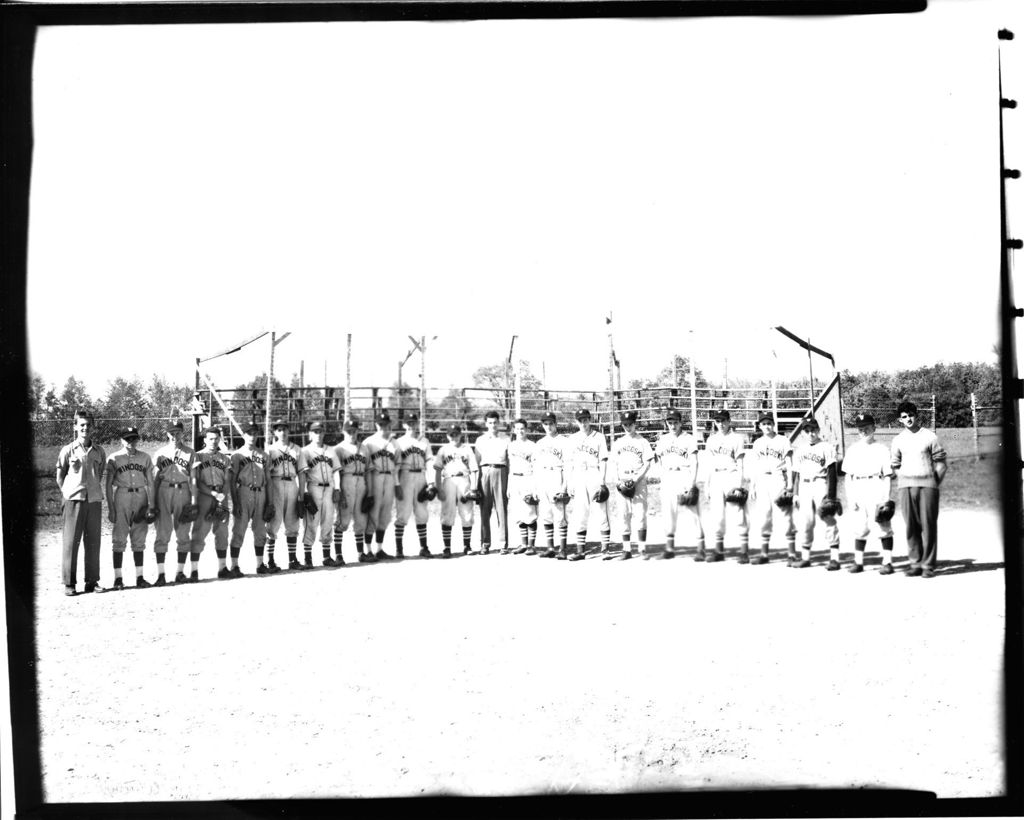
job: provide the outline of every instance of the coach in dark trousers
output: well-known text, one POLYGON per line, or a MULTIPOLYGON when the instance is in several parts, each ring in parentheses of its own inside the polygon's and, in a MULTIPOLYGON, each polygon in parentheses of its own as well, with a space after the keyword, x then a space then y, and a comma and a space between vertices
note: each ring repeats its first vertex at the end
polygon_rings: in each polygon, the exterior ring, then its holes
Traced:
POLYGON ((507 547, 507 516, 508 450, 510 440, 496 431, 500 415, 495 411, 489 411, 485 417, 486 432, 480 435, 473 444, 480 464, 481 550, 483 554, 489 553, 492 542, 490 525, 492 509, 496 512, 501 547, 507 547))
POLYGON ((61 449, 56 466, 56 479, 64 498, 63 517, 63 580, 66 596, 76 595, 77 562, 80 543, 84 540, 85 552, 85 593, 101 591, 99 584, 100 550, 102 511, 102 490, 101 483, 106 457, 102 448, 91 440, 93 417, 87 411, 77 410, 74 419, 76 440, 61 449))
POLYGON ((905 523, 908 554, 910 564, 906 572, 908 576, 932 577, 937 563, 937 529, 939 505, 939 488, 947 469, 946 452, 934 433, 920 425, 917 406, 911 402, 903 402, 897 407, 898 421, 905 429, 894 438, 891 446, 892 466, 898 478, 898 501, 900 511, 905 523))

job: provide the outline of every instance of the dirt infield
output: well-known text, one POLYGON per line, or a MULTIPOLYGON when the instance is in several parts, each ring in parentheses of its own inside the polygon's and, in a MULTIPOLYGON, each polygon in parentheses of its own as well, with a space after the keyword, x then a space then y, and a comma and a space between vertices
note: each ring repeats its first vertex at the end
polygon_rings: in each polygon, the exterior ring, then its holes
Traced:
MULTIPOLYGON (((44 783, 47 802, 458 793, 484 795, 812 785, 840 787, 878 785, 935 791, 941 797, 998 795, 1003 789, 1000 703, 1004 617, 1001 537, 997 513, 950 509, 940 516, 940 575, 930 580, 878 576, 875 563, 863 575, 786 568, 780 557, 767 566, 703 565, 690 560, 568 563, 523 556, 489 556, 370 565, 65 598, 60 583, 60 538, 54 531, 39 533, 37 640, 44 783)), ((213 578, 217 562, 210 548, 203 554, 202 577, 213 578)), ((103 583, 111 582, 109 540, 104 536, 103 583)), ((243 548, 242 570, 254 570, 251 540, 243 548)), ((437 519, 431 519, 431 544, 440 543, 437 519)), ((156 576, 150 551, 146 577, 156 576)), ((355 557, 350 533, 345 557, 355 557)))

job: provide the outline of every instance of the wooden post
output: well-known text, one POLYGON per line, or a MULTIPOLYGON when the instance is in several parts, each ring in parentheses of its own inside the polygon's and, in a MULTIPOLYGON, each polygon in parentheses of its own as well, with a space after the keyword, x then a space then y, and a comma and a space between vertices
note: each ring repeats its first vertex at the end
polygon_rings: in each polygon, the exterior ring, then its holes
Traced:
POLYGON ((936 408, 936 398, 935 394, 931 394, 931 404, 932 422, 931 427, 934 433, 937 427, 936 408))
POLYGON ((276 332, 271 332, 270 354, 267 378, 265 423, 264 428, 264 449, 266 449, 271 441, 271 424, 272 390, 276 341, 276 332))
POLYGON ((971 408, 974 445, 975 461, 980 460, 980 447, 976 398, 975 393, 971 392, 971 408))
POLYGON ((425 347, 426 343, 425 336, 421 336, 420 344, 421 360, 420 398, 419 405, 420 431, 421 436, 425 434, 426 425, 425 416, 426 401, 425 394, 425 347))
POLYGON ((690 361, 689 374, 691 405, 691 414, 692 432, 695 437, 698 433, 696 388, 694 339, 692 330, 690 330, 690 361))
POLYGON ((344 418, 347 419, 351 418, 351 400, 350 396, 351 388, 351 357, 352 335, 350 332, 347 336, 346 363, 346 379, 344 399, 344 418))

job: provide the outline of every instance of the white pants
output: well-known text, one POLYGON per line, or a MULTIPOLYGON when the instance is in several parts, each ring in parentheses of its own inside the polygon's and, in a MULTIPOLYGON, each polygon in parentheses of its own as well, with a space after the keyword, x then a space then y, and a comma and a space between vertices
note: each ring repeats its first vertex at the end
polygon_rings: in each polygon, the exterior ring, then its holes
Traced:
POLYGON ((847 501, 850 508, 847 512, 850 522, 850 533, 855 540, 866 540, 871 534, 881 538, 893 537, 891 521, 881 522, 874 521, 877 506, 889 500, 889 480, 878 477, 858 478, 847 475, 845 483, 847 501))
MULTIPOLYGON (((823 480, 815 480, 809 482, 801 481, 796 500, 796 509, 797 529, 800 539, 800 548, 809 548, 813 543, 818 507, 827 494, 827 482, 823 480)), ((825 527, 824 536, 825 543, 828 547, 837 546, 839 542, 839 533, 836 518, 833 516, 822 519, 825 527)))
POLYGON ((687 470, 673 471, 666 470, 662 475, 661 488, 661 504, 665 535, 674 537, 678 528, 680 532, 679 543, 689 546, 704 547, 704 534, 699 513, 700 503, 690 506, 678 504, 678 496, 689 490, 693 484, 693 473, 687 470))
POLYGON ((428 502, 418 500, 417 495, 426 485, 426 478, 423 471, 415 472, 403 469, 400 473, 400 485, 403 491, 403 499, 396 502, 396 523, 403 526, 408 523, 410 515, 414 515, 416 525, 426 524, 428 519, 428 502))
POLYGON ((786 477, 780 472, 767 474, 763 473, 755 476, 752 483, 753 521, 753 528, 759 532, 763 542, 768 542, 775 528, 776 521, 783 526, 779 529, 788 538, 792 538, 795 532, 793 520, 793 508, 781 509, 774 504, 775 500, 786 487, 786 477))
POLYGON ((602 484, 600 470, 588 470, 575 473, 572 482, 571 526, 574 532, 586 532, 592 509, 597 519, 601 533, 610 531, 610 524, 608 510, 608 502, 597 502, 593 500, 593 495, 602 484))
POLYGON ((522 476, 510 474, 507 493, 508 503, 508 521, 513 524, 530 524, 536 522, 538 518, 538 505, 527 504, 523 499, 525 495, 536 493, 533 476, 522 476))
POLYGON ((460 500, 464 494, 470 490, 470 479, 468 475, 459 475, 442 478, 442 487, 444 498, 441 504, 441 523, 443 527, 453 527, 457 514, 463 528, 472 528, 475 514, 474 503, 470 501, 465 503, 460 500))
POLYGON ((622 495, 616 489, 612 488, 612 492, 617 496, 616 501, 617 519, 622 533, 629 533, 634 526, 636 530, 646 530, 647 526, 648 498, 646 476, 636 483, 633 498, 627 498, 622 495))
POLYGON ((567 516, 566 505, 555 501, 554 495, 565 489, 563 474, 561 469, 541 469, 535 476, 535 483, 540 501, 538 508, 538 518, 542 524, 567 524, 567 516))
POLYGON ((731 490, 740 486, 740 476, 737 470, 712 471, 706 484, 709 504, 708 516, 713 526, 716 541, 723 541, 727 528, 732 530, 739 538, 741 546, 746 546, 748 539, 748 522, 746 505, 725 502, 725 495, 731 490))

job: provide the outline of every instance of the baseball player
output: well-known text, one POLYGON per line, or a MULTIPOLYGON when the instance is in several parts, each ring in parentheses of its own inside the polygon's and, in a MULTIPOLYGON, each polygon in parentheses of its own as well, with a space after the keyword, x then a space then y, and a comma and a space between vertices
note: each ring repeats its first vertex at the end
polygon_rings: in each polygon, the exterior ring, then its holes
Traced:
POLYGON ((153 485, 156 502, 155 543, 154 547, 158 565, 158 576, 154 586, 164 586, 166 582, 164 564, 172 530, 175 536, 179 565, 183 568, 190 546, 191 523, 180 519, 185 506, 191 504, 194 493, 192 481, 192 467, 195 456, 194 450, 183 443, 184 429, 182 422, 169 423, 165 430, 167 443, 154 453, 153 485))
POLYGON ((471 537, 474 518, 474 500, 465 500, 467 493, 478 484, 478 466, 473 448, 463 441, 461 425, 451 424, 447 430, 448 442, 440 447, 434 459, 435 484, 438 488, 438 498, 442 502, 441 519, 444 558, 450 558, 452 533, 457 511, 461 524, 464 549, 463 554, 472 554, 471 537))
POLYGON ((61 449, 57 459, 55 477, 63 497, 63 535, 62 576, 66 596, 75 596, 79 545, 84 541, 85 593, 105 591, 99 586, 101 537, 102 493, 101 481, 106 461, 106 451, 91 439, 94 420, 89 412, 79 409, 74 417, 75 440, 61 449))
MULTIPOLYGON (((203 431, 204 448, 195 453, 192 469, 193 477, 193 503, 198 505, 199 512, 192 528, 191 551, 191 573, 187 581, 193 583, 198 581, 198 562, 205 545, 206 538, 212 527, 214 537, 214 545, 218 560, 218 578, 225 568, 228 544, 228 533, 227 518, 222 515, 227 508, 229 491, 227 484, 231 458, 222 451, 220 429, 215 427, 208 427, 203 431)), ((183 576, 184 566, 179 552, 179 576, 183 576)))
MULTIPOLYGON (((590 410, 582 409, 575 414, 579 430, 568 437, 567 446, 569 457, 569 493, 572 498, 572 523, 576 537, 576 551, 569 560, 582 560, 585 556, 587 530, 591 509, 596 509, 601 536, 601 551, 607 554, 610 548, 610 526, 608 509, 606 477, 609 454, 605 437, 591 426, 590 410)), ((557 557, 562 560, 566 555, 564 550, 557 557)))
POLYGON ((892 562, 893 550, 893 532, 891 524, 891 510, 895 508, 890 499, 892 482, 891 453, 887 446, 875 440, 875 419, 869 414, 859 414, 853 419, 858 431, 858 440, 847 449, 843 463, 846 493, 852 532, 854 537, 854 563, 848 570, 852 573, 863 573, 866 543, 869 534, 877 535, 881 540, 883 562, 879 574, 890 575, 894 573, 892 562), (878 514, 883 506, 887 508, 888 516, 878 514))
POLYGON ((114 572, 115 578, 112 589, 117 590, 124 589, 122 574, 123 556, 130 535, 131 545, 136 572, 136 586, 143 589, 152 585, 143 578, 144 549, 148 526, 145 516, 150 504, 155 504, 152 475, 153 465, 149 455, 137 449, 139 434, 135 427, 128 427, 121 432, 122 448, 108 457, 106 465, 106 493, 109 521, 114 525, 112 539, 114 572))
MULTIPOLYGON (((398 451, 392 435, 390 414, 383 409, 374 419, 376 432, 365 440, 364 445, 368 461, 366 475, 367 492, 371 494, 374 502, 367 524, 374 532, 376 548, 372 555, 373 560, 389 560, 393 557, 384 551, 383 542, 386 529, 391 522, 394 500, 402 498, 403 494, 398 475, 398 451)), ((367 533, 367 548, 370 542, 370 529, 367 533)))
POLYGON ((937 530, 939 503, 939 488, 948 469, 946 451, 933 432, 920 426, 917 406, 912 402, 901 402, 897 409, 900 424, 905 428, 893 440, 891 447, 891 463, 898 479, 899 508, 905 523, 908 552, 910 565, 905 573, 909 576, 933 577, 937 561, 937 530))
POLYGON ((256 438, 259 433, 259 425, 249 424, 243 428, 244 444, 231 455, 228 482, 232 500, 233 523, 230 545, 231 564, 230 577, 242 577, 243 573, 237 563, 247 527, 251 527, 253 533, 258 574, 269 574, 263 559, 266 542, 266 523, 263 516, 268 490, 267 458, 265 452, 256 446, 256 438))
POLYGON ((433 447, 419 429, 419 417, 414 413, 405 417, 403 422, 404 434, 396 440, 398 475, 401 488, 401 499, 396 504, 395 536, 397 557, 401 558, 404 554, 404 530, 411 513, 414 517, 420 546, 419 557, 431 558, 427 542, 428 502, 419 498, 420 492, 428 487, 435 488, 433 472, 428 480, 426 472, 428 462, 433 463, 433 447))
POLYGON ((839 570, 839 532, 835 515, 828 511, 833 504, 837 504, 837 468, 834 445, 820 439, 820 428, 818 422, 812 418, 804 424, 806 443, 796 448, 793 457, 794 470, 799 479, 794 485, 797 489, 795 507, 801 554, 800 560, 793 559, 789 565, 798 568, 811 567, 811 553, 817 516, 821 510, 820 516, 825 525, 825 540, 830 550, 830 560, 827 567, 828 571, 839 570), (821 509, 827 499, 831 502, 821 509))
MULTIPOLYGON (((622 414, 621 421, 625 434, 614 442, 612 449, 612 461, 615 467, 616 482, 620 498, 618 502, 619 517, 622 534, 622 559, 630 559, 634 553, 631 535, 635 531, 637 538, 637 551, 645 560, 651 557, 646 548, 647 526, 647 475, 654 458, 654 452, 647 440, 636 432, 637 412, 627 411, 622 414)), ((613 554, 606 550, 605 559, 613 554)))
POLYGON ((506 436, 498 432, 499 416, 498 411, 490 410, 485 416, 486 431, 476 438, 474 445, 480 467, 479 482, 481 517, 481 554, 489 554, 491 545, 491 518, 492 510, 496 513, 499 533, 503 550, 507 551, 507 491, 509 466, 508 451, 510 441, 506 436))
POLYGON ((705 556, 699 551, 694 559, 714 562, 724 560, 724 538, 727 528, 727 519, 732 518, 732 525, 740 541, 741 561, 749 561, 747 503, 728 502, 725 497, 734 490, 743 487, 744 473, 745 438, 740 432, 731 430, 731 416, 728 410, 723 409, 714 415, 715 431, 708 437, 705 447, 705 454, 709 471, 706 485, 709 502, 709 515, 714 523, 714 550, 705 556))
MULTIPOLYGON (((753 444, 749 458, 752 462, 748 472, 751 476, 754 526, 761 532, 761 554, 753 559, 753 564, 763 564, 769 562, 770 542, 775 519, 780 519, 784 525, 788 556, 791 561, 795 556, 795 533, 792 504, 792 456, 793 448, 787 437, 779 435, 776 431, 774 417, 763 413, 758 420, 758 426, 762 434, 753 444), (785 492, 785 497, 781 504, 776 503, 785 492)), ((747 563, 746 556, 740 556, 740 563, 747 563)))
POLYGON ((678 410, 670 410, 665 417, 670 430, 659 438, 655 450, 655 456, 661 469, 661 505, 666 537, 665 560, 675 557, 675 536, 678 525, 688 532, 687 540, 696 546, 698 560, 703 560, 706 555, 704 533, 700 518, 697 491, 698 459, 698 442, 692 434, 683 431, 682 417, 678 410), (692 504, 680 504, 680 498, 689 494, 692 504))
POLYGON ((358 439, 358 420, 349 417, 343 424, 344 439, 334 448, 341 467, 341 498, 336 514, 334 530, 334 544, 337 564, 343 564, 342 547, 344 534, 351 523, 353 527, 359 563, 368 559, 364 551, 364 539, 367 528, 367 513, 363 511, 362 507, 366 492, 365 476, 367 461, 365 449, 358 439))
POLYGON ((272 424, 275 441, 267 449, 267 503, 273 506, 275 514, 267 527, 267 571, 272 574, 282 571, 275 561, 274 552, 277 534, 283 523, 289 559, 289 570, 302 568, 296 556, 299 527, 300 515, 297 505, 299 497, 298 488, 298 459, 301 449, 289 440, 288 424, 282 419, 277 419, 272 424))
POLYGON ((323 556, 322 566, 333 567, 338 565, 331 557, 335 504, 340 501, 341 488, 340 472, 341 466, 334 448, 326 446, 323 441, 324 427, 322 421, 314 421, 308 427, 309 442, 300 451, 297 463, 299 503, 304 504, 304 526, 303 530, 304 568, 313 569, 312 547, 319 532, 323 556), (311 508, 310 499, 316 511, 311 508))
MULTIPOLYGON (((508 447, 509 464, 508 501, 507 509, 510 520, 516 520, 520 535, 520 546, 514 550, 514 554, 535 554, 534 546, 536 539, 539 501, 534 483, 534 459, 536 444, 527 438, 527 423, 525 419, 519 418, 513 422, 513 438, 508 447)), ((507 546, 501 552, 506 555, 509 551, 507 546)))
POLYGON ((542 416, 541 422, 546 434, 536 444, 534 451, 535 482, 539 498, 538 517, 544 527, 546 551, 541 553, 542 557, 552 558, 559 554, 565 555, 567 551, 568 524, 565 500, 568 496, 566 463, 568 456, 568 443, 566 438, 557 433, 557 421, 554 413, 548 412, 542 416), (554 528, 557 523, 558 529, 559 553, 554 549, 554 528))

